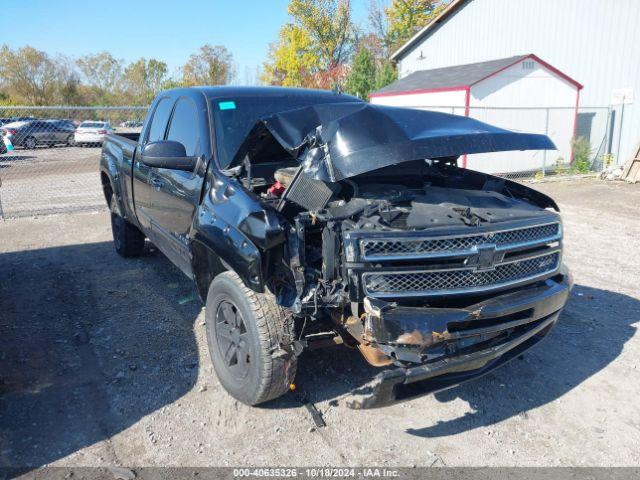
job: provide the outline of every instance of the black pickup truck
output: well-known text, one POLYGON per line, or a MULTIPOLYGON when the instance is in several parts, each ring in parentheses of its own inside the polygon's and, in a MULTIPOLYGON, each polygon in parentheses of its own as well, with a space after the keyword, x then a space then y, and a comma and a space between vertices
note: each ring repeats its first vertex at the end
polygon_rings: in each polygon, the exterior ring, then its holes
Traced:
POLYGON ((353 408, 371 408, 448 388, 492 370, 519 355, 547 335, 557 321, 571 288, 571 277, 562 264, 562 224, 554 200, 522 184, 456 166, 459 155, 484 152, 555 148, 547 136, 512 132, 461 116, 368 104, 350 96, 330 92, 280 88, 202 87, 164 91, 154 100, 140 134, 109 135, 103 146, 100 169, 105 198, 110 207, 115 248, 123 258, 142 255, 146 237, 193 281, 206 307, 206 328, 211 360, 221 383, 232 396, 252 406, 280 396, 292 388, 298 357, 305 349, 342 344, 359 351, 370 364, 381 367, 380 373, 354 392, 347 404, 353 408))

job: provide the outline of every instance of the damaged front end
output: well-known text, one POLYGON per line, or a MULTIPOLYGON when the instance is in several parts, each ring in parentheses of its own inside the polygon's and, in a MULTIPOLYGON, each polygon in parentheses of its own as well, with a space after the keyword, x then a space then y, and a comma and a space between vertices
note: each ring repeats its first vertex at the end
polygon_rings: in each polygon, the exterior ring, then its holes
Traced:
POLYGON ((548 137, 509 132, 464 117, 347 103, 317 106, 278 114, 258 122, 236 156, 227 174, 237 177, 282 228, 276 242, 255 242, 261 251, 264 285, 275 295, 279 304, 289 309, 296 319, 294 352, 340 342, 359 351, 370 364, 384 369, 371 383, 353 392, 350 408, 373 408, 448 388, 485 373, 514 358, 543 338, 556 322, 568 296, 572 280, 562 264, 562 226, 556 204, 547 196, 514 182, 455 167, 460 154, 510 150, 554 148, 548 137))
POLYGON ((352 327, 351 332, 401 366, 381 373, 368 385, 355 391, 348 404, 352 409, 373 408, 446 389, 489 372, 516 357, 546 336, 554 325, 567 299, 571 283, 568 275, 560 274, 533 288, 504 294, 464 308, 405 307, 379 300, 366 299, 363 325, 352 327))

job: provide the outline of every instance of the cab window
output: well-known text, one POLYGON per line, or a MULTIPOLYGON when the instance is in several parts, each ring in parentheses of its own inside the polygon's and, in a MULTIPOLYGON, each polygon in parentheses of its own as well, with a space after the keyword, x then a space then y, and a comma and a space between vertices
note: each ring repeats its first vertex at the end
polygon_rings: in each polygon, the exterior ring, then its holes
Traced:
POLYGON ((147 139, 148 142, 153 142, 163 140, 169 118, 172 110, 173 102, 168 98, 163 98, 158 103, 149 129, 149 133, 147 139))
POLYGON ((190 98, 180 98, 177 102, 171 121, 167 136, 167 140, 176 141, 184 145, 187 156, 195 156, 199 154, 199 130, 197 109, 195 104, 190 98))

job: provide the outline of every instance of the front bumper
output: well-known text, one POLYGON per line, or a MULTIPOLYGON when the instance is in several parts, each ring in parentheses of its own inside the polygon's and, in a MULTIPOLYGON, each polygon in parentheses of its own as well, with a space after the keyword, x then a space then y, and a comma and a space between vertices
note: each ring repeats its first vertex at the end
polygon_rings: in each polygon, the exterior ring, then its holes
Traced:
POLYGON ((391 358, 404 363, 419 363, 414 367, 404 367, 386 370, 377 375, 369 384, 353 392, 347 406, 355 409, 376 408, 446 389, 485 374, 506 363, 537 343, 548 334, 556 322, 567 300, 572 284, 571 275, 565 269, 563 273, 527 288, 504 294, 465 308, 427 308, 403 307, 378 301, 370 303, 362 331, 358 332, 363 340, 381 350, 391 358))

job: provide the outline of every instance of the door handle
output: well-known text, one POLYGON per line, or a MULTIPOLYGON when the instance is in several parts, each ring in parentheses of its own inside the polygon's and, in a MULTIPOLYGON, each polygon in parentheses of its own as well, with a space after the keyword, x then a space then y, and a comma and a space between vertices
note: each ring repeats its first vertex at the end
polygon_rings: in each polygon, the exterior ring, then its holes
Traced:
POLYGON ((161 180, 154 178, 150 180, 150 183, 156 191, 160 191, 160 190, 164 184, 161 180))

